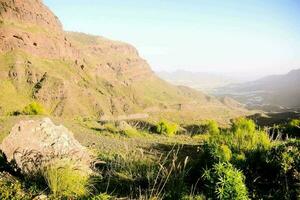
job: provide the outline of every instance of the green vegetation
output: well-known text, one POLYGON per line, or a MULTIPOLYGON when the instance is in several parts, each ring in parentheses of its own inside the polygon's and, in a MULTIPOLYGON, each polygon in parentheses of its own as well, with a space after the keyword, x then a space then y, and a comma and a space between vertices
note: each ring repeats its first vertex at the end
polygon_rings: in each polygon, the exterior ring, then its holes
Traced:
POLYGON ((46 113, 45 110, 42 105, 36 102, 33 102, 31 103, 24 108, 22 113, 26 115, 42 115, 46 113))
POLYGON ((160 121, 157 125, 156 128, 157 133, 162 134, 168 136, 172 136, 176 134, 179 128, 179 126, 175 123, 169 122, 165 120, 160 121))
POLYGON ((0 199, 3 200, 13 200, 30 199, 30 196, 25 193, 20 182, 19 181, 15 179, 10 177, 6 177, 2 174, 0 174, 0 199))
POLYGON ((53 161, 45 166, 42 170, 42 174, 54 198, 60 198, 66 197, 71 198, 76 198, 84 196, 88 194, 88 189, 87 191, 88 185, 89 177, 86 171, 77 166, 75 161, 72 161, 64 159, 62 160, 53 161))
POLYGON ((100 154, 99 159, 105 162, 106 164, 97 168, 102 172, 102 177, 95 187, 102 192, 107 192, 104 189, 119 196, 126 196, 135 199, 180 199, 189 191, 184 181, 187 172, 186 168, 188 160, 179 161, 177 157, 180 149, 172 148, 167 155, 159 157, 158 159, 154 157, 148 158, 141 152, 127 152, 123 154, 116 154, 108 156, 100 154))
POLYGON ((37 102, 31 102, 31 103, 25 106, 22 111, 16 110, 12 112, 11 112, 8 114, 12 116, 25 115, 42 115, 46 114, 46 112, 43 106, 37 102))
POLYGON ((126 136, 129 137, 135 137, 142 136, 142 134, 136 129, 132 127, 127 128, 125 129, 120 131, 121 134, 126 136))
MULTIPOLYGON (((22 195, 33 197, 42 192, 52 198, 104 200, 118 198, 141 199, 177 199, 181 200, 214 199, 224 200, 231 199, 241 200, 252 199, 297 199, 300 194, 299 184, 300 180, 300 143, 298 139, 280 140, 272 141, 266 132, 259 129, 252 120, 240 118, 232 121, 231 127, 225 128, 219 128, 217 122, 209 121, 195 126, 202 134, 193 134, 187 130, 181 134, 173 134, 173 137, 165 137, 166 133, 155 134, 159 126, 165 131, 170 122, 165 121, 152 129, 147 129, 151 135, 143 132, 143 128, 135 123, 118 122, 101 124, 89 119, 75 120, 83 129, 76 126, 72 130, 77 130, 85 140, 91 138, 86 144, 95 143, 93 150, 99 154, 92 177, 88 176, 85 170, 81 170, 74 162, 63 160, 54 161, 45 167, 38 180, 44 180, 43 184, 38 184, 35 180, 18 178, 12 183, 18 183, 13 186, 7 181, 12 179, 0 179, 0 183, 8 200, 13 195, 22 200, 22 195)), ((0 156, 0 177, 2 171, 7 171, 7 165, 4 158, 0 156)))
POLYGON ((208 193, 215 199, 224 199, 231 200, 229 199, 242 200, 247 200, 248 198, 248 194, 247 189, 245 183, 245 178, 242 172, 233 167, 232 165, 226 162, 222 162, 224 163, 216 163, 213 167, 213 168, 205 171, 203 176, 204 178, 209 184, 208 189, 209 187, 209 191, 208 193))
POLYGON ((286 133, 290 137, 294 137, 299 138, 300 136, 300 119, 294 119, 290 121, 287 125, 288 126, 282 126, 283 128, 282 127, 282 132, 286 133))

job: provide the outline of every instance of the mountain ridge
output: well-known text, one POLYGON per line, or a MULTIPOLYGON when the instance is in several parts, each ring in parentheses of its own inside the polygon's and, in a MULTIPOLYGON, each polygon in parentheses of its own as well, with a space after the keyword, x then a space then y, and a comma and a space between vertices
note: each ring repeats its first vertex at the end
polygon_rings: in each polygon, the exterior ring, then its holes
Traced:
POLYGON ((183 118, 187 120, 214 119, 227 122, 230 118, 242 115, 249 112, 242 107, 229 107, 215 98, 188 88, 173 86, 158 78, 151 69, 148 63, 140 57, 137 50, 131 45, 122 42, 109 40, 105 38, 82 33, 68 32, 63 31, 60 21, 40 0, 0 0, 0 77, 1 81, 0 88, 3 92, 0 96, 0 113, 8 113, 20 110, 29 103, 33 101, 38 101, 52 114, 56 116, 70 117, 83 116, 101 118, 140 113, 146 113, 155 119, 166 118, 179 121, 183 118), (217 117, 215 113, 220 113, 217 117))
POLYGON ((248 82, 240 84, 233 84, 219 89, 215 94, 222 96, 226 95, 236 99, 237 100, 248 105, 251 108, 258 108, 263 109, 269 111, 279 111, 283 109, 296 109, 300 108, 300 91, 299 87, 300 79, 300 69, 294 69, 285 74, 277 75, 272 75, 261 78, 255 81, 248 82))

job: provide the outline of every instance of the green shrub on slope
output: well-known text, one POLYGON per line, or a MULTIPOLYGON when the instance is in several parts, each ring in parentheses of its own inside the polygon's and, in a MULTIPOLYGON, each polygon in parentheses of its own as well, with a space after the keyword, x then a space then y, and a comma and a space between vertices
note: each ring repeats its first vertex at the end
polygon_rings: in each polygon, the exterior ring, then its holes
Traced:
POLYGON ((46 113, 44 108, 43 107, 43 106, 36 102, 33 102, 31 103, 24 108, 22 113, 26 115, 41 115, 46 113))
POLYGON ((247 190, 246 186, 244 182, 245 178, 242 172, 233 167, 230 163, 224 162, 222 163, 218 163, 214 165, 212 169, 206 170, 203 175, 204 179, 210 184, 208 184, 208 188, 210 195, 215 198, 213 199, 228 200, 245 200, 249 199, 247 190))
POLYGON ((168 136, 172 136, 176 134, 179 128, 179 127, 176 123, 165 121, 167 120, 163 120, 161 121, 156 125, 156 129, 157 133, 162 134, 168 136))

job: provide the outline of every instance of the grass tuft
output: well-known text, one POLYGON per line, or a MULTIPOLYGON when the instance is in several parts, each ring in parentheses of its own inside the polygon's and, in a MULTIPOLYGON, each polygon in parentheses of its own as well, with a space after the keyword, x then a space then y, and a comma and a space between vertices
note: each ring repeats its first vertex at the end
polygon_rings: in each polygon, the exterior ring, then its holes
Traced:
POLYGON ((56 198, 61 198, 65 197, 72 198, 76 198, 84 196, 88 194, 88 189, 89 177, 86 171, 79 166, 73 161, 65 159, 53 161, 45 166, 42 171, 42 174, 52 194, 56 198))

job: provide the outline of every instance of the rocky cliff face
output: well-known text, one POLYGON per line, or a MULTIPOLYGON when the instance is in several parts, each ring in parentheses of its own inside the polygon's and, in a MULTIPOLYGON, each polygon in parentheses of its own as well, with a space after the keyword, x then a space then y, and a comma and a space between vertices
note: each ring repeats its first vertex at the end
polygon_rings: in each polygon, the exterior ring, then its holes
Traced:
POLYGON ((0 0, 0 7, 1 27, 0 36, 0 50, 3 52, 9 51, 17 49, 21 49, 33 55, 46 58, 69 59, 79 58, 79 53, 76 49, 72 48, 72 44, 69 42, 64 33, 60 22, 56 16, 39 0, 0 0))
POLYGON ((217 118, 224 119, 242 114, 246 111, 240 108, 235 110, 223 104, 214 98, 194 91, 173 86, 157 78, 145 60, 141 58, 135 48, 123 42, 112 41, 102 37, 87 35, 82 33, 64 32, 61 24, 55 15, 39 0, 0 0, 0 91, 0 113, 7 113, 22 109, 27 104, 33 101, 40 101, 51 114, 65 117, 84 116, 94 116, 100 118, 134 114, 143 114, 148 113, 153 116, 170 118, 172 116, 184 117, 188 119, 205 118, 216 118, 215 111, 222 114, 217 118))

